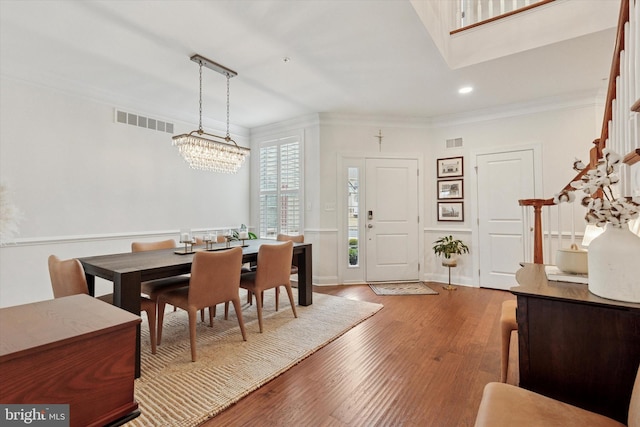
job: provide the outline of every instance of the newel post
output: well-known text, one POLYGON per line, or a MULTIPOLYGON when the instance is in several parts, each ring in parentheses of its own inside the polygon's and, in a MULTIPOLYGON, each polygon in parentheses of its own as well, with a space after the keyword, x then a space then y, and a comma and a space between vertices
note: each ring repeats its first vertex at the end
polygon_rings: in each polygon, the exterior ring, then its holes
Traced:
POLYGON ((554 205, 553 199, 523 199, 519 200, 519 206, 533 206, 534 210, 534 264, 543 264, 543 249, 542 226, 542 207, 547 206, 554 205))

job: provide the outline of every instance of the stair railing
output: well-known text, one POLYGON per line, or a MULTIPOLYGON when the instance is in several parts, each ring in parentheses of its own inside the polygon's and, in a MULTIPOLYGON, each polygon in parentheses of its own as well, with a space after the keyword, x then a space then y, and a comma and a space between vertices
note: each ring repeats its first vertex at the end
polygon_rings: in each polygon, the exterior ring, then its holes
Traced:
MULTIPOLYGON (((637 0, 621 0, 616 41, 611 68, 601 134, 599 138, 593 141, 594 146, 589 150, 589 164, 573 178, 561 191, 576 191, 570 184, 578 180, 591 169, 595 168, 602 157, 602 150, 606 147, 624 155, 624 164, 621 170, 621 194, 634 195, 640 190, 631 188, 631 166, 640 161, 640 80, 638 76, 640 72, 640 6, 637 0)), ((552 199, 521 199, 518 204, 523 207, 523 238, 525 260, 533 258, 534 263, 541 264, 545 263, 543 247, 546 239, 550 251, 552 231, 544 232, 542 208, 546 206, 559 206, 552 199), (529 250, 531 243, 527 237, 529 230, 533 230, 533 253, 529 250), (531 216, 529 206, 533 208, 533 220, 531 216)), ((559 248, 563 237, 561 216, 558 212, 557 231, 559 248)), ((572 220, 572 241, 576 238, 572 220)))

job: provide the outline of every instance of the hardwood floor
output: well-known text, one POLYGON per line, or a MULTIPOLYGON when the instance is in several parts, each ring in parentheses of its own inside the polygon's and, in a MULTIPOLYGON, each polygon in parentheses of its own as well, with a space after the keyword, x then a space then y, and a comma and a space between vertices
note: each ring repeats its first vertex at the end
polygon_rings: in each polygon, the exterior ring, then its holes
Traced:
MULTIPOLYGON (((381 303, 385 307, 379 312, 203 425, 207 427, 224 426, 473 426, 484 386, 488 382, 500 380, 500 335, 499 326, 500 306, 504 300, 515 298, 511 293, 504 291, 460 287, 455 291, 444 291, 441 284, 429 283, 440 295, 400 296, 376 296, 367 285, 348 286, 314 287, 314 291, 354 299, 381 303)), ((512 354, 517 345, 515 333, 512 340, 512 354)), ((509 378, 509 382, 515 382, 518 378, 509 378)))

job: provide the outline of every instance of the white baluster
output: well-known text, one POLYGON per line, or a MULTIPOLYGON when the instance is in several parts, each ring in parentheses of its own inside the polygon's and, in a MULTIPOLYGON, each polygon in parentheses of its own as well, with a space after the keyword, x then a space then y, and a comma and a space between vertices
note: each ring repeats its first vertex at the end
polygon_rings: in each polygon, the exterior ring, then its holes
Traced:
POLYGON ((552 242, 551 225, 551 209, 546 209, 547 217, 546 226, 543 223, 543 231, 546 227, 547 232, 547 237, 546 241, 547 245, 547 249, 543 254, 543 263, 552 263, 554 262, 549 261, 551 253, 552 242), (546 262, 545 261, 545 253, 546 255, 546 262))
MULTIPOLYGON (((634 33, 635 47, 633 51, 635 56, 634 61, 635 65, 634 67, 636 72, 632 75, 637 77, 640 72, 640 4, 633 5, 634 2, 629 2, 629 7, 631 7, 635 10, 629 14, 629 19, 633 20, 633 26, 635 29, 634 33)), ((635 98, 636 100, 640 99, 640 82, 636 81, 636 93, 635 98)))

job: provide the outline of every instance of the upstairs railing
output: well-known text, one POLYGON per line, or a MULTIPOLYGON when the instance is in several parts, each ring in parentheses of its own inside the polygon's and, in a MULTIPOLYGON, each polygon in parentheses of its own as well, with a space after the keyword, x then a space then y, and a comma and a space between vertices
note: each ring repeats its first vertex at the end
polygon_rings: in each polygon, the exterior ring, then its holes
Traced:
MULTIPOLYGON (((580 172, 562 190, 572 191, 571 182, 578 180, 590 169, 595 168, 602 155, 602 150, 607 147, 624 156, 624 164, 621 170, 620 191, 622 195, 637 196, 638 188, 633 189, 630 166, 640 161, 640 79, 638 75, 640 71, 640 7, 637 0, 621 0, 621 4, 615 48, 612 62, 602 127, 600 137, 594 141, 589 153, 589 163, 585 169, 580 172)), ((550 251, 552 231, 543 232, 543 207, 556 205, 552 199, 523 199, 518 202, 525 210, 523 214, 525 231, 532 225, 533 233, 533 243, 525 232, 525 261, 532 258, 528 256, 531 243, 533 244, 533 263, 544 263, 543 248, 545 240, 550 251), (530 208, 534 207, 532 217, 530 208)), ((563 227, 559 207, 558 212, 557 229, 558 245, 562 245, 563 227)), ((575 231, 572 224, 571 237, 575 239, 575 231)))
POLYGON ((523 12, 535 7, 554 1, 555 0, 463 0, 458 2, 459 6, 456 12, 456 30, 452 31, 452 34, 456 32, 461 31, 499 19, 505 18, 514 14, 523 12))

